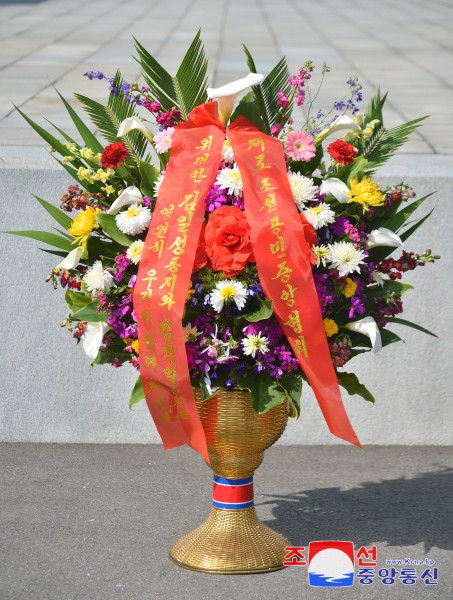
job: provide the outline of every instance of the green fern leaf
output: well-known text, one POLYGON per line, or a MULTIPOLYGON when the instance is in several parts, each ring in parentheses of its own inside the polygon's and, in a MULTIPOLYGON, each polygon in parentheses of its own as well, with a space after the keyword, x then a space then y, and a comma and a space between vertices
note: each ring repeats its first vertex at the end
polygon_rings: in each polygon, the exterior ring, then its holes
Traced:
POLYGON ((138 56, 137 60, 142 68, 145 81, 154 97, 166 111, 174 107, 180 110, 184 119, 186 119, 190 111, 198 105, 206 101, 207 97, 207 67, 208 63, 200 37, 200 31, 198 31, 187 52, 175 76, 171 76, 145 48, 135 39, 138 56))

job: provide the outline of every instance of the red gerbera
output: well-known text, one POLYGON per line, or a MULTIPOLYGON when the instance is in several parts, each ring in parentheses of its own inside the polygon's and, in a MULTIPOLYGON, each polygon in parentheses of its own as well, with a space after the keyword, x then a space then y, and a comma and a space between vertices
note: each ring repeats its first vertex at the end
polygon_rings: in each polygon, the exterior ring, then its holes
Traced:
POLYGON ((358 151, 350 144, 342 140, 339 139, 327 146, 327 150, 334 161, 340 164, 344 165, 348 165, 352 163, 358 151))
POLYGON ((114 168, 122 165, 127 157, 128 155, 128 150, 123 142, 118 142, 110 145, 106 147, 102 153, 101 158, 101 163, 103 167, 110 168, 114 168))

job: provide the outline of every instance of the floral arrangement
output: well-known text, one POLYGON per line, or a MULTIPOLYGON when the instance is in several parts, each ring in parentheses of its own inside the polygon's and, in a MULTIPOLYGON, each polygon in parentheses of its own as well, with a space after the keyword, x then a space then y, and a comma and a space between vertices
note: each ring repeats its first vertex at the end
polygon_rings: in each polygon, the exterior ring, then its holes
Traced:
MULTIPOLYGON (((301 221, 331 357, 341 387, 372 402, 374 397, 355 375, 342 369, 355 356, 401 341, 391 326, 404 325, 431 333, 399 316, 403 310, 402 295, 412 287, 402 281, 404 273, 438 259, 428 250, 417 253, 403 245, 430 215, 410 220, 427 197, 417 198, 414 190, 403 181, 382 190, 375 178, 376 171, 406 140, 423 119, 417 119, 388 130, 382 121, 385 98, 378 91, 363 110, 361 86, 355 77, 348 80, 345 95, 328 110, 317 108, 316 97, 329 69, 323 64, 317 86, 312 86, 317 74, 313 63, 308 61, 292 77, 283 58, 265 78, 259 76, 249 51, 244 48, 251 76, 222 90, 207 90, 206 58, 198 33, 174 78, 137 42, 136 46, 144 82, 124 82, 119 71, 111 78, 96 70, 84 73, 95 85, 106 81, 110 93, 105 105, 81 95, 75 95, 100 135, 96 136, 62 96, 62 100, 81 137, 78 142, 56 126, 54 136, 17 109, 50 146, 52 155, 75 180, 60 199, 60 209, 40 198, 36 198, 60 226, 56 233, 38 231, 10 232, 39 240, 53 247, 49 252, 59 258, 47 280, 64 289, 70 313, 62 322, 95 364, 131 365, 138 370, 142 359, 133 295, 146 236, 171 153, 174 130, 187 119, 190 111, 210 98, 220 97, 220 116, 225 125, 242 114, 265 133, 280 141, 284 148, 288 179, 301 221), (252 88, 232 110, 235 96, 250 82, 252 88), (299 124, 295 124, 296 107, 300 107, 299 124)), ((202 389, 206 400, 220 390, 250 389, 254 408, 261 413, 289 398, 294 416, 299 414, 302 383, 306 377, 273 311, 273 299, 265 295, 258 275, 248 219, 244 209, 243 182, 227 132, 216 179, 205 199, 205 216, 196 255, 182 322, 191 384, 202 389)), ((144 397, 140 375, 129 400, 131 406, 144 397)))

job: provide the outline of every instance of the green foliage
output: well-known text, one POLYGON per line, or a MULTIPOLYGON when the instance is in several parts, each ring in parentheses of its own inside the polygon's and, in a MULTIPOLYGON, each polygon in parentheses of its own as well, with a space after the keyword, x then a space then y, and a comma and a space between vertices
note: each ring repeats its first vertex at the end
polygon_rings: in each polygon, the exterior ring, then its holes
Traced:
MULTIPOLYGON (((46 201, 35 195, 36 200, 40 203, 47 212, 66 230, 70 228, 72 220, 66 213, 56 207, 52 204, 46 201)), ((67 236, 69 234, 64 234, 67 236)))
POLYGON ((237 385, 238 389, 247 390, 251 392, 253 407, 257 413, 262 414, 284 402, 287 395, 284 389, 280 386, 278 382, 268 374, 264 373, 257 374, 249 371, 245 376, 239 378, 237 385))
POLYGON ((172 77, 146 49, 135 39, 138 56, 138 61, 142 68, 145 81, 153 96, 162 106, 166 111, 174 107, 180 110, 185 120, 192 109, 206 101, 207 97, 207 67, 208 63, 200 36, 200 31, 198 31, 187 52, 177 72, 176 76, 172 77))
POLYGON ((160 174, 159 169, 150 163, 144 161, 140 161, 139 165, 139 169, 141 178, 141 183, 140 190, 142 194, 151 198, 154 196, 154 184, 157 180, 160 174))
POLYGON ((75 248, 72 246, 70 241, 66 238, 49 232, 33 230, 25 230, 23 231, 9 231, 3 232, 10 234, 19 236, 26 237, 40 241, 52 246, 59 248, 68 252, 69 252, 75 248))
MULTIPOLYGON (((148 142, 145 136, 137 130, 132 131, 122 138, 118 138, 117 133, 120 125, 122 121, 133 116, 138 116, 133 103, 128 102, 124 94, 120 91, 116 94, 111 92, 108 99, 107 105, 103 105, 81 94, 75 94, 76 98, 80 101, 91 120, 96 126, 104 137, 110 144, 118 141, 122 139, 128 148, 130 154, 134 159, 137 164, 144 155, 147 147, 148 142)), ((121 86, 123 82, 119 69, 116 73, 113 84, 117 90, 121 90, 121 86)))
POLYGON ((86 292, 80 292, 68 289, 65 293, 65 299, 68 306, 72 313, 75 313, 91 303, 91 295, 86 292))
POLYGON ((339 384, 347 391, 349 395, 358 395, 367 401, 373 403, 375 402, 375 399, 369 390, 361 383, 359 381, 357 377, 354 373, 341 372, 337 371, 337 376, 339 384))
MULTIPOLYGON (((253 91, 248 93, 239 103, 230 120, 234 121, 239 115, 243 115, 250 120, 262 130, 269 135, 271 125, 275 123, 280 115, 280 108, 277 103, 278 92, 282 90, 286 96, 291 96, 291 87, 289 83, 289 72, 285 58, 282 58, 267 76, 260 85, 251 87, 253 91)), ((256 73, 256 67, 253 59, 247 47, 243 45, 250 71, 256 73)), ((288 115, 292 112, 292 100, 289 107, 286 111, 288 115)))
POLYGON ((75 319, 86 322, 96 322, 107 321, 108 317, 110 317, 112 313, 100 313, 96 311, 99 307, 98 302, 99 301, 95 300, 77 310, 72 316, 75 319))
POLYGON ((437 338, 438 336, 434 333, 423 327, 410 321, 396 317, 392 317, 394 318, 390 318, 388 324, 390 325, 394 323, 406 326, 412 328, 429 335, 437 338))
POLYGON ((252 308, 252 310, 247 313, 241 314, 241 317, 245 318, 248 322, 256 322, 268 319, 272 316, 273 312, 273 300, 262 300, 259 298, 257 298, 257 302, 255 304, 252 308))
POLYGON ((128 246, 133 243, 133 239, 129 237, 120 230, 116 224, 115 215, 103 213, 98 215, 97 220, 100 225, 105 232, 116 242, 122 246, 128 246))
POLYGON ((103 152, 103 146, 90 130, 80 118, 75 111, 69 104, 61 94, 58 90, 56 90, 61 99, 65 106, 73 122, 87 147, 91 148, 95 153, 103 152))
POLYGON ((145 398, 145 396, 141 379, 140 375, 139 375, 131 393, 129 401, 129 408, 132 409, 132 406, 136 404, 145 398))
POLYGON ((285 392, 292 409, 290 416, 293 416, 299 418, 301 410, 301 399, 302 393, 303 377, 300 373, 294 372, 289 375, 285 373, 278 382, 285 392))

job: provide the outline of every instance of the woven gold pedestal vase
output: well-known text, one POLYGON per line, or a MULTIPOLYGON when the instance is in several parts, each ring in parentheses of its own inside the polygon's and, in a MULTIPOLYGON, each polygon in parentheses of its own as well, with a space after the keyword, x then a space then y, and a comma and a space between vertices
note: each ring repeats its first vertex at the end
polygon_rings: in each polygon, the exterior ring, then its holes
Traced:
POLYGON ((177 541, 170 551, 170 558, 179 566, 196 571, 221 574, 240 574, 266 572, 283 568, 285 547, 292 545, 287 539, 260 522, 256 514, 253 502, 253 474, 264 458, 264 450, 272 445, 281 435, 286 427, 288 416, 288 406, 286 402, 261 415, 256 413, 253 408, 250 393, 244 391, 222 392, 204 403, 198 389, 195 393, 198 409, 206 436, 211 465, 214 473, 213 502, 210 515, 204 523, 177 541))

